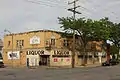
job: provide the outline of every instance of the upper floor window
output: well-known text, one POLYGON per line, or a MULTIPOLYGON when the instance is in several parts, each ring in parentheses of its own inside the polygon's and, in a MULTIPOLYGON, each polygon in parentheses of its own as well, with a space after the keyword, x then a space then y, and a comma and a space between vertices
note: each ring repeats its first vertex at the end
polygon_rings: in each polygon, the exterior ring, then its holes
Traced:
POLYGON ((11 41, 8 41, 8 48, 11 44, 11 41))
POLYGON ((94 50, 96 49, 96 43, 92 43, 91 45, 91 49, 94 50))
POLYGON ((21 41, 21 46, 24 46, 24 40, 21 41))
POLYGON ((21 48, 24 47, 24 40, 16 40, 16 46, 17 48, 21 48))
POLYGON ((55 37, 53 33, 52 33, 51 37, 51 41, 49 42, 51 42, 51 46, 55 46, 55 37))
POLYGON ((48 46, 49 46, 49 40, 46 40, 45 45, 48 46))
POLYGON ((64 40, 63 45, 64 47, 68 47, 69 45, 68 40, 64 40))
POLYGON ((55 39, 51 39, 51 45, 55 45, 55 39))

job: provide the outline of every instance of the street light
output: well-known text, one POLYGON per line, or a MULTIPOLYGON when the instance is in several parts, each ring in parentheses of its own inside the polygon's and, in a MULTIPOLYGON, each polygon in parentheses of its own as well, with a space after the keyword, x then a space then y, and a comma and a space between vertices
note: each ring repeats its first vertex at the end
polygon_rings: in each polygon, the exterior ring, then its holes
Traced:
MULTIPOLYGON (((8 31, 10 30, 5 29, 4 32, 9 32, 7 33, 11 34, 12 38, 12 56, 13 54, 13 36, 12 32, 8 31)), ((12 57, 12 68, 13 66, 13 55, 12 57)))

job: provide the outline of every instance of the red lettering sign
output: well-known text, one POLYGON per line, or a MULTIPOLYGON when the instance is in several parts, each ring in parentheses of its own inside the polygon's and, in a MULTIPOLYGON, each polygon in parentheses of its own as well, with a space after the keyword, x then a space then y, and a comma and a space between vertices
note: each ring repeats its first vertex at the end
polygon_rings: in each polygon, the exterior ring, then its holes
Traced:
POLYGON ((58 59, 56 58, 54 58, 54 62, 58 62, 58 59))
POLYGON ((69 58, 65 60, 68 62, 71 60, 69 58))

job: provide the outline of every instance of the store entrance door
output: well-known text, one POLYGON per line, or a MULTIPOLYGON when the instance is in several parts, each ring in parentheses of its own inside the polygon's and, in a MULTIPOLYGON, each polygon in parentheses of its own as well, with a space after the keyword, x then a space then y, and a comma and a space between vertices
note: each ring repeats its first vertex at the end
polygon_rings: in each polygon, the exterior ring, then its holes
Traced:
POLYGON ((27 67, 29 67, 29 58, 27 58, 27 67))
POLYGON ((40 55, 40 59, 39 64, 41 66, 48 66, 50 61, 49 58, 49 56, 47 55, 40 55))

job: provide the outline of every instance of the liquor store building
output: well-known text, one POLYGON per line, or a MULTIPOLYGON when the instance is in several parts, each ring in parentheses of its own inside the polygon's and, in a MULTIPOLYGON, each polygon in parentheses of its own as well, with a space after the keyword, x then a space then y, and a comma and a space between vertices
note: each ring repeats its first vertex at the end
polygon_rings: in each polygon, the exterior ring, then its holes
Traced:
MULTIPOLYGON (((15 67, 24 66, 71 66, 72 62, 72 39, 73 41, 72 37, 63 37, 60 35, 64 33, 55 31, 48 30, 40 30, 36 31, 33 31, 21 33, 12 34, 8 34, 4 36, 4 40, 3 57, 3 62, 8 66, 17 66, 15 67)), ((81 65, 82 63, 82 57, 81 53, 75 50, 75 65, 81 65)), ((87 55, 91 56, 86 58, 88 58, 86 62, 88 65, 88 63, 91 64, 92 62, 92 56, 90 48, 89 54, 87 55)), ((96 59, 96 62, 99 62, 98 57, 93 58, 96 59)), ((101 60, 101 55, 100 58, 101 60)))
POLYGON ((67 38, 62 38, 61 36, 61 32, 54 31, 48 30, 38 30, 40 31, 35 31, 20 33, 12 34, 8 34, 4 36, 4 41, 3 58, 4 64, 6 64, 8 66, 40 66, 71 66, 71 50, 67 49, 68 48, 64 47, 68 45, 67 38))

